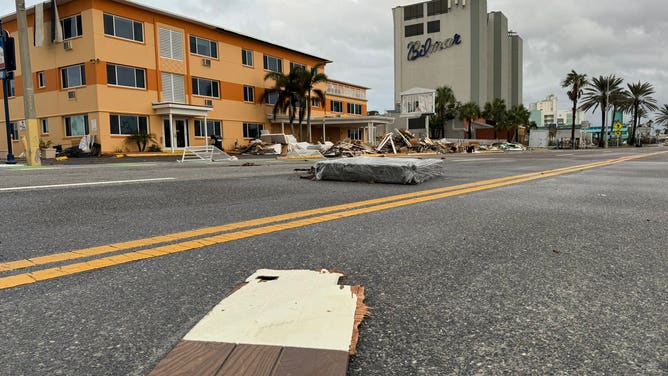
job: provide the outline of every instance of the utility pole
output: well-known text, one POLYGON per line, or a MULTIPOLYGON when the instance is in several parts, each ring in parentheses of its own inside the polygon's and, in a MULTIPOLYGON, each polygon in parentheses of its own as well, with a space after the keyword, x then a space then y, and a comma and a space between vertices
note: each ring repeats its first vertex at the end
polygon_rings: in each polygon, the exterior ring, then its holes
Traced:
POLYGON ((8 98, 9 94, 8 83, 9 85, 9 80, 13 78, 13 70, 15 70, 15 60, 13 46, 13 41, 3 29, 2 26, 2 21, 0 18, 0 77, 2 81, 3 100, 7 141, 7 151, 6 164, 16 164, 16 162, 13 154, 12 139, 12 132, 8 98))
POLYGON ((25 155, 28 166, 37 166, 41 165, 39 146, 39 126, 35 107, 33 77, 30 56, 30 48, 28 38, 28 32, 27 19, 25 5, 25 0, 16 0, 16 10, 17 18, 19 47, 23 87, 23 97, 26 128, 25 138, 26 142, 26 146, 25 155))

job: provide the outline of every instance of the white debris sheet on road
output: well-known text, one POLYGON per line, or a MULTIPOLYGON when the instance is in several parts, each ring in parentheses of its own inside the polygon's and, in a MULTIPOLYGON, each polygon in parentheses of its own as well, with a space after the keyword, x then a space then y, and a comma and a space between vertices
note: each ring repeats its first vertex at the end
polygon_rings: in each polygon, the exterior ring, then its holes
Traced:
POLYGON ((436 159, 394 158, 356 157, 316 162, 315 167, 315 180, 360 181, 360 182, 381 183, 408 184, 419 184, 431 178, 444 176, 445 172, 444 160, 436 159))

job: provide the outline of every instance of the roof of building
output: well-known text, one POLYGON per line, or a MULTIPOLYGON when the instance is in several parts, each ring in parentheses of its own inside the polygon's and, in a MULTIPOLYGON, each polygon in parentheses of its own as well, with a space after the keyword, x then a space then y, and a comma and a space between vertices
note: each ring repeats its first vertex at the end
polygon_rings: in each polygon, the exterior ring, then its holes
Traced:
POLYGON ((353 87, 362 89, 371 90, 370 88, 356 84, 354 84, 347 82, 342 81, 329 78, 328 79, 327 81, 332 83, 336 83, 353 87))
POLYGON ((437 91, 433 89, 432 89, 416 87, 400 93, 401 96, 405 95, 424 94, 429 94, 434 93, 437 91))
MULTIPOLYGON (((295 53, 327 63, 332 63, 333 61, 293 49, 237 32, 214 25, 166 11, 151 7, 128 0, 108 0, 118 3, 123 4, 169 17, 199 25, 200 26, 245 39, 261 43, 269 46, 281 48, 291 52, 295 53)), ((13 13, 0 17, 3 22, 11 21, 16 18, 16 13, 13 13)), ((57 0, 57 5, 65 4, 76 0, 57 0)), ((26 10, 27 14, 34 14, 35 5, 26 10)), ((47 2, 43 5, 45 10, 51 7, 50 2, 47 2)))

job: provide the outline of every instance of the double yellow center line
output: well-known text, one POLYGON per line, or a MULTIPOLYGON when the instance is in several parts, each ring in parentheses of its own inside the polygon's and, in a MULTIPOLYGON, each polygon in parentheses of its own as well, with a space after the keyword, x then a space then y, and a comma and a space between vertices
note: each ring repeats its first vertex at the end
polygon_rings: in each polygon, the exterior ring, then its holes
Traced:
POLYGON ((90 260, 41 269, 0 278, 0 290, 60 277, 132 262, 191 250, 257 236, 360 215, 476 192, 599 167, 652 156, 668 152, 657 152, 603 161, 594 163, 501 178, 386 197, 262 218, 246 221, 153 237, 132 241, 116 243, 9 262, 0 263, 0 274, 27 268, 33 268, 87 258, 94 258, 90 260), (116 253, 116 254, 100 258, 93 257, 116 253), (160 244, 166 245, 150 248, 160 244))

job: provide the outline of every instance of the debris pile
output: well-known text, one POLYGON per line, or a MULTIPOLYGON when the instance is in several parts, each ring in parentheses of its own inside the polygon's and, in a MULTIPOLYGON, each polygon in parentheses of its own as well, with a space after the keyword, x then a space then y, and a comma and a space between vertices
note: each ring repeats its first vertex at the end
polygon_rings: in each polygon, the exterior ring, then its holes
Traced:
POLYGON ((527 150, 526 146, 518 143, 500 142, 502 143, 494 143, 488 146, 482 145, 478 147, 479 150, 484 151, 523 151, 527 150))
POLYGON ((333 144, 326 150, 322 154, 326 156, 339 157, 353 157, 362 155, 367 154, 373 154, 377 153, 373 147, 358 140, 344 139, 344 140, 335 145, 333 144))
POLYGON ((461 140, 454 142, 447 139, 434 140, 428 137, 418 138, 407 129, 394 129, 393 131, 383 135, 376 147, 359 140, 345 139, 336 144, 329 142, 313 144, 306 142, 298 142, 294 136, 283 134, 263 134, 260 139, 252 140, 248 145, 235 150, 235 154, 241 154, 264 155, 268 154, 292 157, 352 157, 378 155, 387 155, 436 154, 516 151, 527 150, 523 144, 505 142, 484 145, 474 140, 461 140))
POLYGON ((261 155, 272 154, 281 154, 281 144, 269 144, 259 139, 256 139, 249 142, 249 144, 236 150, 235 149, 235 153, 242 154, 261 155))

